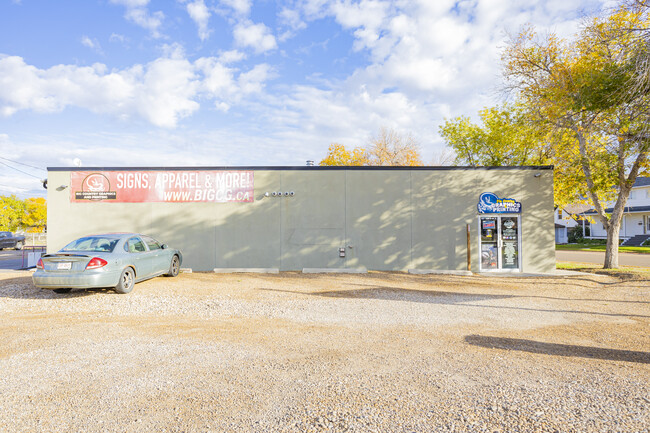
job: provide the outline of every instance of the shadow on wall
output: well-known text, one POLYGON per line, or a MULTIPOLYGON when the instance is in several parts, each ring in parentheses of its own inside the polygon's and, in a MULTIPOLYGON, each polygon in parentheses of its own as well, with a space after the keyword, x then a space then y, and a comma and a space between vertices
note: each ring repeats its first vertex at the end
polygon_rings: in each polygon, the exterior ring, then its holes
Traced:
MULTIPOLYGON (((295 198, 264 198, 260 193, 266 185, 256 185, 255 203, 206 204, 202 207, 178 205, 160 215, 152 211, 150 230, 152 235, 184 252, 186 266, 207 272, 215 268, 278 268, 282 270, 299 270, 305 267, 365 267, 371 270, 444 269, 466 269, 466 224, 470 224, 472 235, 472 256, 473 270, 478 271, 478 243, 476 203, 481 192, 489 190, 514 197, 526 204, 525 213, 540 212, 539 221, 527 216, 523 225, 526 249, 543 251, 549 246, 545 236, 537 236, 534 226, 544 227, 544 215, 551 215, 551 238, 553 237, 552 210, 545 212, 546 200, 537 200, 535 191, 524 188, 533 177, 531 171, 516 172, 454 170, 433 172, 421 171, 349 172, 344 191, 339 190, 340 182, 334 182, 335 190, 322 189, 319 196, 314 195, 295 178, 295 198), (325 218, 314 200, 321 200, 341 209, 327 210, 325 218), (301 208, 292 208, 287 200, 298 200, 301 208), (339 258, 339 248, 345 248, 346 258, 339 258), (305 212, 299 219, 290 212, 305 212), (345 193, 345 201, 335 198, 345 193)), ((280 177, 266 179, 268 186, 281 182, 280 177)))
POLYGON ((465 336, 465 341, 469 344, 486 348, 528 352, 530 353, 569 357, 576 357, 650 364, 650 352, 610 349, 587 346, 583 346, 541 342, 532 340, 474 335, 465 336))
POLYGON ((190 267, 197 271, 212 270, 209 263, 214 261, 214 225, 202 213, 194 211, 189 207, 175 204, 173 208, 168 208, 160 212, 152 211, 150 226, 144 233, 153 237, 172 248, 179 249, 183 256, 182 267, 190 267))

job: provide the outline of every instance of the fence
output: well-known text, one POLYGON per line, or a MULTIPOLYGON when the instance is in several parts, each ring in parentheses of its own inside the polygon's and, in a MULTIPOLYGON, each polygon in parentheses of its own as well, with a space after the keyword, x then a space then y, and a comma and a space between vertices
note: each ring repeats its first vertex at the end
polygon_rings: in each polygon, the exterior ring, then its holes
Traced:
POLYGON ((47 234, 45 233, 24 233, 25 239, 25 245, 28 246, 45 246, 46 244, 46 240, 47 234))
POLYGON ((22 264, 21 269, 23 269, 35 267, 42 254, 46 253, 46 249, 45 245, 37 246, 29 245, 22 248, 22 264))

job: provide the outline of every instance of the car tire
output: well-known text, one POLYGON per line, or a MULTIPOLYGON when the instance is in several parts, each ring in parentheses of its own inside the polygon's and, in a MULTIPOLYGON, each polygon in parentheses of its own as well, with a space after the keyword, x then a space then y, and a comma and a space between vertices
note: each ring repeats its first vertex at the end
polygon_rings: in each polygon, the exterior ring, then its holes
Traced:
POLYGON ((15 250, 21 250, 23 247, 23 242, 20 241, 15 244, 15 250))
POLYGON ((121 275, 117 286, 114 288, 116 292, 122 294, 126 294, 132 291, 135 283, 135 274, 133 269, 129 267, 124 270, 121 275))
POLYGON ((171 277, 175 277, 179 274, 180 270, 180 260, 178 256, 174 255, 172 258, 170 265, 169 271, 165 276, 171 277))
POLYGON ((60 288, 56 289, 53 289, 54 292, 59 294, 63 294, 68 293, 73 289, 70 288, 60 288))

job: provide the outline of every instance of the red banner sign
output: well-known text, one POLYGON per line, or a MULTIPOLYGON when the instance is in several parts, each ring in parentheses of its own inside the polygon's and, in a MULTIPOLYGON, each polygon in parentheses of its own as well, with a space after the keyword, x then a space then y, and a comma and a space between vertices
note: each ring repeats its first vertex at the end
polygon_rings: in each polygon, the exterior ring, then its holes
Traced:
POLYGON ((254 202, 254 171, 220 171, 216 170, 190 171, 181 170, 177 171, 151 171, 103 171, 99 172, 79 171, 71 171, 71 201, 76 202, 98 202, 96 201, 125 203, 150 202, 254 202))

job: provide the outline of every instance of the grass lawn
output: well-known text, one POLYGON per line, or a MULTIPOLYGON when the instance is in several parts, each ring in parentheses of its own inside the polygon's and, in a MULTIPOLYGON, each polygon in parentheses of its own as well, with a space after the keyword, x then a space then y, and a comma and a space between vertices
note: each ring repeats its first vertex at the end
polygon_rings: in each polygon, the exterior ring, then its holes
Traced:
MULTIPOLYGON (((567 244, 565 245, 556 245, 556 250, 570 250, 593 251, 605 251, 606 247, 605 245, 574 244, 567 244)), ((650 254, 650 247, 621 246, 619 246, 619 252, 633 253, 650 254)))
POLYGON ((570 262, 557 262, 556 267, 558 269, 592 273, 607 275, 625 280, 650 280, 650 268, 646 267, 626 266, 621 266, 617 269, 603 269, 602 264, 570 262))

